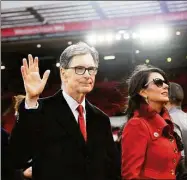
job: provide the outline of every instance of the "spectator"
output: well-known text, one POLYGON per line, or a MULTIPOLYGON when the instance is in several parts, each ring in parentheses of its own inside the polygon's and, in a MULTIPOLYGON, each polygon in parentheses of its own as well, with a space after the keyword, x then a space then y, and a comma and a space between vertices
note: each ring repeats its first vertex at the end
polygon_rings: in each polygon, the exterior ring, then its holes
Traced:
POLYGON ((25 180, 24 178, 23 171, 19 169, 19 170, 13 168, 10 156, 9 145, 9 134, 5 129, 1 128, 1 158, 2 156, 1 163, 1 179, 4 180, 25 180))
POLYGON ((169 101, 166 106, 172 119, 174 123, 180 127, 182 139, 183 140, 184 148, 185 154, 184 152, 185 160, 185 164, 187 168, 187 114, 181 110, 183 109, 181 108, 184 97, 184 92, 182 88, 179 84, 172 82, 170 83, 169 94, 169 101))

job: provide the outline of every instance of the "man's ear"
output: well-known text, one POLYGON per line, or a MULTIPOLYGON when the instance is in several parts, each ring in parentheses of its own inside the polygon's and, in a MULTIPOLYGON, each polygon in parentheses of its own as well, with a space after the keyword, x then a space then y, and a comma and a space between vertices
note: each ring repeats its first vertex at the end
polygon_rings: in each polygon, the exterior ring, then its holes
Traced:
POLYGON ((60 77, 62 81, 65 81, 66 77, 66 70, 64 68, 60 68, 60 77))
POLYGON ((147 94, 146 89, 141 89, 139 93, 138 94, 144 98, 147 98, 147 94))

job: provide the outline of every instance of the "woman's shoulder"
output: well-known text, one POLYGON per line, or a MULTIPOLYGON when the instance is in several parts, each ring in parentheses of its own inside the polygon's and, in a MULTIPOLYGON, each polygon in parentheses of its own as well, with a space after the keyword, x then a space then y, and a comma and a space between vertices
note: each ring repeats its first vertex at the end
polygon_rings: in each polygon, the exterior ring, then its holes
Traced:
POLYGON ((126 128, 133 128, 131 127, 136 128, 136 126, 138 130, 141 130, 148 131, 149 127, 148 129, 149 124, 147 123, 149 122, 145 121, 147 120, 141 117, 133 117, 131 118, 130 118, 126 124, 126 128))
POLYGON ((149 139, 150 135, 150 131, 145 119, 138 117, 131 117, 133 118, 129 119, 125 126, 123 130, 123 134, 131 134, 133 136, 138 136, 145 137, 149 139))
POLYGON ((147 123, 146 119, 145 119, 141 117, 133 117, 129 119, 127 123, 127 124, 132 125, 142 125, 147 124, 147 123))

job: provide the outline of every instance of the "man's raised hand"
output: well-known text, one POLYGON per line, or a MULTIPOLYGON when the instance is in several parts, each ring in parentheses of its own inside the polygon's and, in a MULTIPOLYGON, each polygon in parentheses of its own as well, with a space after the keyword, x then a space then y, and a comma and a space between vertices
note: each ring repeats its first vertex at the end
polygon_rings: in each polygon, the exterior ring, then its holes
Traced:
POLYGON ((36 100, 40 97, 39 96, 43 91, 50 73, 50 70, 46 70, 44 73, 42 80, 39 73, 38 61, 38 57, 33 58, 31 54, 29 54, 28 57, 28 64, 27 61, 24 57, 23 61, 23 65, 21 67, 21 71, 24 83, 24 85, 26 93, 26 100, 33 101, 31 100, 38 101, 36 100))

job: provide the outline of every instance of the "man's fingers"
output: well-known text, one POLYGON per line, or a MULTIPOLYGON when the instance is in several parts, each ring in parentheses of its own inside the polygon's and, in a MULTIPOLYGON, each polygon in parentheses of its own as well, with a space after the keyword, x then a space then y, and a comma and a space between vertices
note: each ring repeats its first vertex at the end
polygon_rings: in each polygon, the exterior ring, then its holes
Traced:
POLYGON ((45 85, 48 79, 50 72, 50 70, 46 70, 43 76, 42 81, 44 85, 45 85))
POLYGON ((35 57, 34 62, 34 68, 37 73, 39 71, 38 64, 38 57, 35 57))
POLYGON ((27 79, 26 78, 26 68, 23 66, 21 66, 21 72, 23 80, 27 79))
POLYGON ((29 63, 29 67, 30 69, 33 64, 33 58, 31 54, 28 55, 29 63))
POLYGON ((28 69, 28 64, 26 59, 24 57, 23 59, 23 65, 25 69, 27 75, 28 73, 29 70, 28 69))

